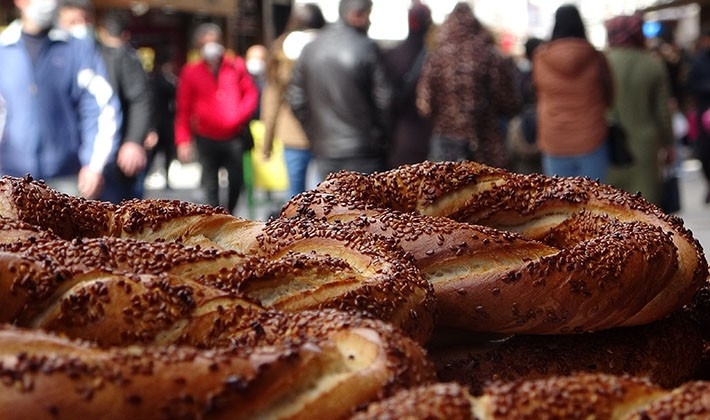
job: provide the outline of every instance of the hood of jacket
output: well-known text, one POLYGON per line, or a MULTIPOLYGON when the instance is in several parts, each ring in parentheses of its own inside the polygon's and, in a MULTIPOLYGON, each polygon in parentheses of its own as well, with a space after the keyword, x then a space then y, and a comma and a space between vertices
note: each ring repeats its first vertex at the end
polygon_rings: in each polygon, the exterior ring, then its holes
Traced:
POLYGON ((592 65, 597 65, 598 61, 598 52, 591 43, 585 40, 576 38, 565 38, 549 42, 539 47, 535 54, 535 63, 534 67, 539 68, 544 67, 545 71, 556 74, 560 77, 569 78, 574 78, 578 77, 592 65))

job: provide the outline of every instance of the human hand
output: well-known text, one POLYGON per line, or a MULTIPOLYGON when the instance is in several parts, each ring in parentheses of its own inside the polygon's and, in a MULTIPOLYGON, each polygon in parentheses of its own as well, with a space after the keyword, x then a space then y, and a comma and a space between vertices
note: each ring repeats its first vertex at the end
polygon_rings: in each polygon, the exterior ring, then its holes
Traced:
POLYGON ((154 148, 157 144, 159 139, 157 132, 153 131, 149 132, 145 139, 143 143, 144 148, 148 150, 150 150, 154 148))
POLYGON ((104 179, 103 174, 95 172, 88 167, 82 167, 78 175, 78 188, 80 195, 88 199, 97 199, 103 186, 104 179))
POLYGON ((193 160, 193 148, 192 144, 188 143, 189 144, 182 144, 178 145, 176 151, 178 159, 181 163, 187 163, 193 160))
POLYGON ((265 161, 267 161, 271 158, 272 152, 272 148, 268 147, 269 148, 265 147, 262 150, 262 156, 265 161))
POLYGON ((124 142, 120 147, 117 158, 117 164, 120 170, 126 175, 130 177, 134 176, 146 167, 147 159, 144 147, 142 145, 132 142, 124 142))

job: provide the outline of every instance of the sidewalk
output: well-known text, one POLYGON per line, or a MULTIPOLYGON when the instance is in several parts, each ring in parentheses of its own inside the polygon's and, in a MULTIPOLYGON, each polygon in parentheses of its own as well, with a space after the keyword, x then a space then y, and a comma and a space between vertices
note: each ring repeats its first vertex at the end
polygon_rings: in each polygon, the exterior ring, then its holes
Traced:
MULTIPOLYGON (((692 158, 684 161, 680 175, 681 198, 682 206, 681 211, 676 215, 684 220, 686 227, 691 230, 706 251, 710 254, 710 206, 703 203, 707 188, 700 169, 700 163, 692 158)), ((171 168, 170 177, 172 189, 165 189, 165 176, 160 172, 153 172, 146 181, 146 198, 164 198, 203 203, 203 196, 199 187, 200 171, 199 165, 195 163, 187 164, 181 164, 174 162, 171 168)), ((243 218, 258 220, 267 220, 270 215, 279 210, 286 200, 285 193, 278 192, 272 193, 268 196, 262 191, 255 191, 255 204, 253 208, 248 208, 246 196, 240 197, 236 215, 243 218)))
MULTIPOLYGON (((170 183, 171 189, 166 189, 166 180, 162 169, 152 171, 146 179, 146 198, 158 198, 173 199, 198 203, 205 203, 204 195, 200 187, 201 168, 198 163, 181 164, 175 160, 170 167, 170 183)), ((266 220, 275 212, 279 210, 286 201, 286 192, 276 192, 254 191, 252 203, 249 207, 247 193, 243 192, 239 199, 235 215, 246 219, 259 220, 266 220)), ((226 173, 219 179, 226 186, 226 173)), ((154 165, 159 168, 163 165, 154 165)))
POLYGON ((700 242, 707 255, 710 252, 710 205, 704 203, 705 196, 707 192, 707 186, 700 169, 700 164, 697 160, 692 159, 684 161, 680 175, 681 199, 681 211, 676 215, 684 220, 686 226, 700 242))

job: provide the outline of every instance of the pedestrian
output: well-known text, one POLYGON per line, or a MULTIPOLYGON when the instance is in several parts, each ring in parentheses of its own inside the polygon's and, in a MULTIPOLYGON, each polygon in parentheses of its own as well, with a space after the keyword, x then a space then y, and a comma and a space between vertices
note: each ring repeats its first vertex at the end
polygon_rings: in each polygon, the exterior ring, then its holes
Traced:
POLYGON ((501 120, 503 116, 512 116, 519 110, 521 99, 516 89, 512 62, 502 55, 494 43, 491 35, 475 16, 469 4, 460 1, 454 8, 437 32, 436 48, 428 55, 417 86, 417 106, 420 113, 432 119, 433 131, 428 158, 433 161, 451 161, 472 160, 492 166, 504 168, 508 162, 501 120))
POLYGON ((94 13, 93 5, 90 0, 58 0, 58 8, 56 20, 56 26, 67 31, 76 38, 86 40, 92 44, 95 40, 95 32, 93 23, 94 13))
POLYGON ((392 109, 393 126, 392 143, 388 152, 388 168, 395 168, 404 164, 418 163, 426 160, 429 149, 429 143, 432 131, 432 126, 430 118, 420 115, 416 106, 416 88, 423 66, 428 54, 428 49, 426 43, 432 21, 429 7, 416 0, 408 10, 408 34, 405 40, 385 53, 385 62, 388 74, 394 85, 394 97, 392 109))
POLYGON ((697 134, 693 144, 695 157, 700 161, 706 189, 703 199, 706 204, 710 204, 710 28, 704 28, 698 40, 698 50, 692 60, 687 79, 687 90, 693 101, 695 109, 693 125, 697 130, 697 134))
POLYGON ((178 77, 175 71, 175 65, 172 51, 160 49, 156 54, 153 69, 149 76, 149 83, 152 91, 154 124, 153 129, 157 137, 155 144, 148 149, 148 158, 146 166, 143 172, 143 179, 150 170, 158 153, 162 153, 166 189, 171 189, 170 176, 170 166, 176 157, 174 128, 176 107, 175 102, 178 77))
POLYGON ((514 172, 527 174, 532 173, 543 173, 540 151, 536 143, 537 126, 536 98, 535 88, 532 79, 533 70, 532 63, 535 50, 543 43, 542 39, 535 37, 529 37, 524 44, 525 56, 517 63, 518 73, 518 87, 522 100, 521 112, 510 120, 506 136, 509 156, 509 169, 514 172))
POLYGON ((103 171, 116 147, 116 132, 120 114, 118 102, 106 78, 106 69, 97 51, 91 44, 78 40, 65 31, 51 26, 57 7, 57 0, 15 0, 15 6, 19 9, 20 18, 11 23, 0 35, 0 105, 0 151, 0 174, 15 176, 29 175, 44 180, 52 187, 65 193, 98 199, 104 183, 103 171))
POLYGON ((196 27, 193 36, 194 45, 200 52, 200 59, 186 64, 180 72, 176 96, 175 137, 178 159, 182 162, 192 161, 195 150, 202 169, 202 183, 207 203, 213 206, 222 206, 231 212, 235 210, 243 184, 243 154, 245 150, 242 131, 247 128, 258 104, 259 92, 241 57, 225 54, 221 28, 213 23, 203 23, 196 27), (220 202, 219 169, 227 171, 228 189, 226 204, 220 202))
POLYGON ((287 99, 294 113, 301 123, 310 141, 320 180, 324 179, 329 173, 346 170, 368 173, 384 170, 386 166, 386 154, 388 147, 392 85, 387 77, 379 46, 367 36, 372 8, 372 0, 341 0, 339 4, 339 21, 325 27, 314 40, 307 45, 294 65, 291 80, 287 89, 287 99))
POLYGON ((612 104, 614 94, 612 78, 605 55, 594 47, 587 39, 585 26, 577 7, 572 4, 564 4, 557 9, 551 39, 536 50, 533 66, 533 79, 537 95, 537 142, 542 154, 543 168, 545 175, 574 176, 585 176, 602 181, 606 180, 609 163, 608 150, 606 142, 607 134, 606 111, 612 104))
MULTIPOLYGON (((246 49, 244 58, 247 70, 252 77, 259 91, 260 98, 266 82, 267 61, 269 53, 267 48, 261 44, 255 44, 246 49)), ((261 118, 260 101, 252 118, 257 120, 261 118)))
POLYGON ((120 10, 112 10, 103 14, 97 27, 98 45, 107 68, 108 79, 120 100, 123 117, 119 128, 120 144, 116 159, 106 169, 106 187, 102 196, 103 200, 118 203, 125 199, 143 198, 144 191, 143 184, 144 179, 140 174, 147 166, 147 155, 144 143, 148 138, 152 123, 152 98, 147 76, 135 48, 129 44, 130 33, 127 28, 127 18, 120 10))
POLYGON ((293 114, 285 97, 285 93, 290 79, 293 65, 307 44, 314 39, 318 32, 326 23, 320 7, 314 4, 295 5, 283 34, 277 38, 272 46, 268 62, 266 83, 262 97, 262 119, 265 128, 263 148, 262 152, 265 159, 271 159, 274 141, 277 137, 284 145, 284 157, 288 176, 289 198, 306 190, 306 180, 309 164, 312 158, 310 142, 300 123, 293 114))
POLYGON ((625 130, 628 147, 634 159, 630 165, 622 167, 610 166, 607 182, 632 193, 638 192, 651 203, 660 205, 663 176, 662 170, 675 157, 674 144, 675 138, 672 130, 670 77, 663 60, 646 48, 646 41, 643 32, 643 18, 640 14, 616 16, 605 23, 609 47, 607 57, 616 87, 614 103, 611 113, 614 119, 625 130))

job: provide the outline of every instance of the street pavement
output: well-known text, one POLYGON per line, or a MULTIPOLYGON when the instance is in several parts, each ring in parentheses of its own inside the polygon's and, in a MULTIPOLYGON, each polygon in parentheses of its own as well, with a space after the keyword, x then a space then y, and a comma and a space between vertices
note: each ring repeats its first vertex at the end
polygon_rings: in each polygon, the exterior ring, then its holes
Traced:
MULTIPOLYGON (((201 168, 199 164, 195 163, 184 164, 174 161, 171 165, 169 173, 170 189, 166 188, 166 179, 163 169, 158 169, 150 173, 146 180, 146 198, 157 198, 174 199, 198 203, 204 203, 204 195, 200 187, 201 168)), ((244 191, 241 195, 234 216, 255 220, 266 220, 277 212, 286 201, 286 191, 269 192, 256 190, 253 193, 253 199, 249 200, 248 194, 244 191)), ((220 183, 226 189, 226 172, 220 178, 220 183)), ((162 163, 153 167, 162 168, 162 163)))
MULTIPOLYGON (((677 214, 684 222, 686 226, 699 241, 705 250, 710 250, 710 206, 704 202, 708 188, 700 170, 700 163, 693 159, 685 159, 679 171, 681 202, 681 210, 677 214)), ((203 195, 199 187, 200 171, 199 165, 195 163, 187 164, 181 164, 174 162, 171 167, 170 174, 170 182, 172 189, 165 189, 165 175, 159 170, 150 174, 146 183, 146 198, 164 198, 195 202, 199 203, 203 202, 203 195)), ((255 220, 266 220, 277 212, 285 202, 287 198, 285 192, 277 192, 267 193, 263 191, 255 191, 253 205, 249 205, 246 195, 241 195, 235 215, 244 218, 255 220)))
POLYGON ((680 172, 680 180, 681 210, 677 214, 684 222, 686 226, 700 242, 707 254, 710 253, 710 205, 705 203, 705 198, 708 191, 708 186, 702 174, 699 161, 694 160, 687 160, 684 163, 680 172))

